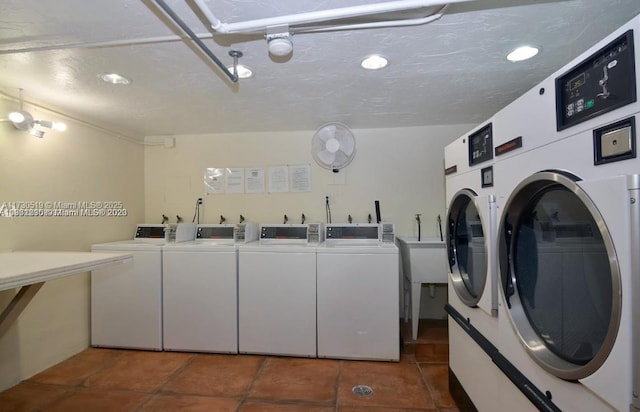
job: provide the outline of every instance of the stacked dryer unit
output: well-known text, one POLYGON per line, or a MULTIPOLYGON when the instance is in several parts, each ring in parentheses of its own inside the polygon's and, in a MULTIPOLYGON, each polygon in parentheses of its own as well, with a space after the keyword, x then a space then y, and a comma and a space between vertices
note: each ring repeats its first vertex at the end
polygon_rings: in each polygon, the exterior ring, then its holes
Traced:
MULTIPOLYGON (((449 265, 448 290, 449 304, 487 339, 495 345, 498 339, 498 303, 497 276, 495 264, 495 236, 497 229, 497 198, 494 186, 493 165, 493 119, 490 119, 445 147, 446 200, 447 204, 446 240, 449 265)), ((450 371, 461 384, 479 410, 495 410, 497 403, 496 393, 501 373, 492 360, 456 322, 450 321, 449 326, 449 361, 450 371)))
POLYGON ((333 358, 399 361, 399 251, 395 244, 394 227, 390 222, 379 224, 326 224, 326 240, 317 250, 317 357, 333 358))
POLYGON ((237 250, 239 245, 257 240, 258 227, 256 223, 247 222, 240 224, 197 224, 195 241, 169 244, 163 248, 163 337, 165 350, 232 353, 238 353, 238 303, 237 299, 238 265, 237 250))
MULTIPOLYGON (((562 411, 640 411, 640 303, 640 234, 640 161, 637 156, 637 129, 639 122, 640 105, 637 100, 640 62, 640 17, 636 17, 495 115, 494 138, 496 145, 495 181, 503 203, 498 233, 498 260, 500 293, 498 350, 562 411)), ((512 385, 506 384, 498 390, 501 411, 534 410, 533 406, 512 385)))
POLYGON ((92 271, 91 280, 91 345, 98 347, 111 347, 156 350, 162 350, 162 246, 170 241, 181 241, 193 239, 195 226, 190 224, 171 225, 157 224, 138 224, 134 239, 93 245, 92 251, 125 252, 133 254, 132 262, 92 271))
POLYGON ((266 354, 309 357, 316 357, 316 248, 323 239, 323 230, 321 224, 261 224, 258 244, 248 244, 239 248, 238 257, 238 276, 239 322, 238 344, 240 353, 266 354))

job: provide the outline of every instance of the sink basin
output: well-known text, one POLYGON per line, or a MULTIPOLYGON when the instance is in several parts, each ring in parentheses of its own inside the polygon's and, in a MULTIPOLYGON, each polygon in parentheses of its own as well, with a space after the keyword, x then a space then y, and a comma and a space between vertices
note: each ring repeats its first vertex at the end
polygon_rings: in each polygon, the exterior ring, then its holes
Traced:
POLYGON ((416 237, 411 237, 397 236, 401 255, 404 276, 412 283, 447 283, 448 270, 445 243, 438 238, 422 238, 419 242, 416 237))
MULTIPOLYGON (((409 237, 399 236, 396 237, 399 247, 401 256, 402 270, 406 284, 408 281, 411 291, 411 304, 412 336, 413 340, 417 340, 422 284, 424 283, 431 284, 433 293, 433 284, 443 283, 447 285, 448 277, 448 266, 445 242, 440 240, 440 238, 422 238, 419 242, 416 237, 409 237)), ((405 322, 407 308, 405 304, 405 322)))

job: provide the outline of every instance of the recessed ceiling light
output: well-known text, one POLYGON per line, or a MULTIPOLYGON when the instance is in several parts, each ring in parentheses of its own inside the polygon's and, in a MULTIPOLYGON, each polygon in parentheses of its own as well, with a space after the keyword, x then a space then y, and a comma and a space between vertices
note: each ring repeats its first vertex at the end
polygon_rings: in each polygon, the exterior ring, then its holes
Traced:
MULTIPOLYGON (((236 65, 238 78, 245 79, 249 78, 253 76, 253 74, 252 70, 248 67, 241 64, 236 65)), ((231 67, 227 67, 227 68, 232 74, 234 71, 234 69, 232 65, 231 67)))
POLYGON ((127 78, 116 73, 105 73, 99 75, 99 78, 108 83, 115 84, 127 85, 131 83, 130 79, 127 78))
POLYGON ((382 56, 378 55, 372 55, 367 57, 361 61, 361 67, 367 70, 376 70, 384 68, 388 65, 388 59, 382 56))
POLYGON ((538 48, 529 46, 523 46, 517 48, 507 55, 507 59, 512 62, 517 62, 529 59, 533 57, 538 54, 539 50, 538 48))

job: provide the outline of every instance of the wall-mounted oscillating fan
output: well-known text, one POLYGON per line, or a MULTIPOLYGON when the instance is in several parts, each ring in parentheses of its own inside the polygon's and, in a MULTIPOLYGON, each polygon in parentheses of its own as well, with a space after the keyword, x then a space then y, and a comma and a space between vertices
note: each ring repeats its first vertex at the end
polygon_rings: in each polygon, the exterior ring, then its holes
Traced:
POLYGON ((315 161, 324 168, 337 172, 348 165, 352 160, 355 155, 355 139, 353 134, 348 127, 341 123, 332 122, 324 125, 319 128, 314 135, 312 141, 312 154, 315 161))

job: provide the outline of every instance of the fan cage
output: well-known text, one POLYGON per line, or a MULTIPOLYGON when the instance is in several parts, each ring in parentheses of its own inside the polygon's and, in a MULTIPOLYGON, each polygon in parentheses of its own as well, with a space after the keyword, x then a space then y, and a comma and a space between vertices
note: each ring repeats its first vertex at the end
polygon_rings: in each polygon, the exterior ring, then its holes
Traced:
POLYGON ((312 139, 312 155, 317 164, 323 168, 337 172, 350 164, 354 157, 356 151, 355 138, 348 126, 338 122, 331 122, 323 125, 317 130, 312 139), (327 141, 332 138, 342 143, 335 152, 329 152, 326 147, 327 141))

